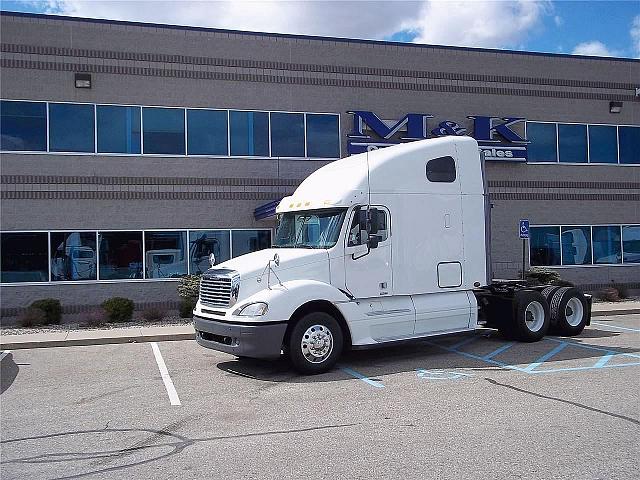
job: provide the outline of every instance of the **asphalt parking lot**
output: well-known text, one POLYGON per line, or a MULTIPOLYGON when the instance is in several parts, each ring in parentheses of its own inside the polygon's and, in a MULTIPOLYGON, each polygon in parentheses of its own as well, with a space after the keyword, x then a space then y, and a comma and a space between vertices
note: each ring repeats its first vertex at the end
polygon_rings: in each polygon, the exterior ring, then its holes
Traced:
POLYGON ((569 339, 551 337, 534 344, 511 343, 492 333, 442 338, 410 345, 347 354, 335 371, 314 377, 298 377, 283 361, 265 362, 245 360, 201 348, 192 341, 20 350, 1 353, 1 479, 140 478, 266 478, 420 478, 635 479, 640 466, 640 315, 599 317, 581 336, 569 339))

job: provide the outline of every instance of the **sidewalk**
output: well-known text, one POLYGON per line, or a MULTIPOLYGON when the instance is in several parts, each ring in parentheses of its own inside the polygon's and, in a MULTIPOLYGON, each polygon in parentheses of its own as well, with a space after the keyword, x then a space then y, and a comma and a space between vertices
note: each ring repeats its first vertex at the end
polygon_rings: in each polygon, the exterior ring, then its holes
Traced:
MULTIPOLYGON (((33 348, 59 347, 110 344, 186 340, 191 340, 195 338, 195 333, 192 325, 184 325, 174 326, 137 327, 91 330, 75 330, 56 332, 10 335, 0 335, 0 350, 9 350, 33 348)), ((606 303, 594 303, 592 309, 592 317, 632 314, 640 314, 640 302, 634 301, 630 302, 606 303)))
POLYGON ((54 347, 79 346, 108 344, 154 342, 159 341, 190 340, 195 339, 195 332, 192 325, 185 325, 177 326, 138 327, 90 330, 75 330, 56 332, 10 335, 0 335, 0 350, 54 347))

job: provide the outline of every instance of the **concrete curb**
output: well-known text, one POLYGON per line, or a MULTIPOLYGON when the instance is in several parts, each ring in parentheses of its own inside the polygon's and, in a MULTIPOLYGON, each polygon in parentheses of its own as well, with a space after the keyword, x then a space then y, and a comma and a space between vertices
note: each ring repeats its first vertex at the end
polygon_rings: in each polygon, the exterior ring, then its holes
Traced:
POLYGON ((640 314, 640 308, 629 308, 631 309, 608 310, 603 310, 597 311, 599 310, 592 311, 592 317, 596 317, 611 316, 621 315, 640 314))
POLYGON ((0 341, 0 350, 10 350, 42 348, 82 346, 133 343, 191 340, 195 339, 195 333, 140 334, 109 336, 106 331, 106 336, 95 337, 55 339, 48 340, 46 339, 40 340, 18 339, 23 335, 7 336, 3 337, 0 341), (11 337, 16 337, 12 342, 11 337))

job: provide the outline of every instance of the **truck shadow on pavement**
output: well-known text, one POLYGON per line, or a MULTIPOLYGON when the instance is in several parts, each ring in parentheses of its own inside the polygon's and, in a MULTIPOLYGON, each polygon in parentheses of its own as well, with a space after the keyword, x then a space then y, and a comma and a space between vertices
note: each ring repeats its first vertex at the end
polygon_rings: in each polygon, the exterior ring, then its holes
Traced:
POLYGON ((591 328, 576 338, 548 337, 539 342, 531 343, 510 342, 496 333, 451 336, 418 341, 400 345, 345 352, 337 367, 330 372, 312 376, 304 376, 297 374, 284 357, 271 361, 245 358, 222 362, 215 365, 221 370, 229 374, 267 382, 304 383, 351 381, 365 378, 377 381, 379 377, 406 372, 415 372, 421 369, 438 370, 462 370, 480 372, 507 370, 529 373, 550 373, 555 371, 582 370, 627 365, 614 365, 613 359, 621 358, 631 365, 640 364, 640 347, 606 346, 594 344, 588 340, 618 337, 621 333, 591 328), (548 368, 560 364, 562 368, 548 368))
POLYGON ((6 391, 13 383, 17 376, 19 372, 19 367, 13 359, 13 353, 9 353, 1 359, 0 364, 0 395, 6 391))

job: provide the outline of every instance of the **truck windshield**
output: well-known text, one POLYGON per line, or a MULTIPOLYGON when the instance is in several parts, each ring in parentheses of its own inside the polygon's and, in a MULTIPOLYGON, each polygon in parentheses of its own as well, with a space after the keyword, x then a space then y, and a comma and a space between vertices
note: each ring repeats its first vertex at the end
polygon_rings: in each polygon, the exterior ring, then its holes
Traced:
POLYGON ((275 239, 273 247, 278 248, 310 248, 325 249, 333 247, 337 242, 345 215, 347 209, 327 209, 321 210, 290 212, 286 212, 278 215, 275 239))

